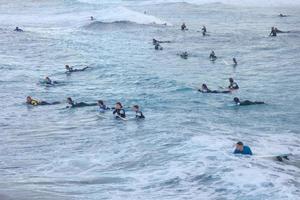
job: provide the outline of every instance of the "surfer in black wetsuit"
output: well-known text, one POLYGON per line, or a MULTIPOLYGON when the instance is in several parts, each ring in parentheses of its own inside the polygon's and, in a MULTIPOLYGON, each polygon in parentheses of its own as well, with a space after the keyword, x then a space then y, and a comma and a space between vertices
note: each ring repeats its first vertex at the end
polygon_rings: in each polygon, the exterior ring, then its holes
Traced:
POLYGON ((207 31, 205 26, 203 26, 202 31, 203 36, 205 36, 207 31))
POLYGON ((274 27, 272 27, 271 30, 270 34, 269 35, 269 36, 276 37, 277 35, 277 33, 274 27))
POLYGON ((49 77, 45 77, 45 84, 49 85, 53 85, 59 83, 56 81, 52 81, 49 77))
POLYGON ((18 27, 17 26, 14 30, 14 31, 19 32, 23 32, 23 30, 18 27))
POLYGON ((238 65, 236 58, 231 59, 233 60, 233 65, 236 66, 238 65))
POLYGON ((116 119, 122 119, 126 118, 125 110, 123 108, 122 104, 119 102, 117 102, 114 109, 113 114, 114 115, 116 119))
POLYGON ((253 102, 248 100, 242 101, 240 101, 238 97, 235 97, 234 99, 234 103, 235 101, 236 105, 241 106, 255 105, 258 104, 266 104, 264 102, 256 101, 253 102))
POLYGON ((183 31, 188 30, 184 22, 181 26, 181 30, 183 31))
POLYGON ((145 117, 141 111, 140 110, 138 105, 134 105, 132 109, 133 109, 134 112, 136 112, 136 117, 135 115, 136 119, 145 119, 145 117))
POLYGON ((217 56, 216 56, 214 51, 212 50, 209 57, 211 61, 212 60, 213 61, 217 59, 217 56))
POLYGON ((287 17, 287 15, 281 14, 279 14, 279 17, 287 17))
POLYGON ((104 104, 105 103, 101 100, 100 99, 97 103, 97 104, 99 107, 99 111, 100 113, 104 113, 105 111, 110 110, 110 108, 104 104))
POLYGON ((163 47, 158 43, 156 43, 155 46, 155 50, 163 50, 163 47))
POLYGON ((87 103, 83 102, 77 103, 74 102, 71 97, 68 97, 67 99, 67 103, 71 106, 67 106, 67 108, 71 108, 82 107, 91 106, 95 106, 98 104, 96 103, 87 103))
POLYGON ((162 43, 171 43, 171 41, 163 41, 157 40, 153 38, 152 42, 153 40, 153 45, 159 44, 162 43))
POLYGON ((92 15, 90 18, 91 21, 94 21, 94 17, 92 15))
POLYGON ((235 82, 233 78, 229 78, 229 83, 230 83, 228 87, 228 89, 232 90, 236 90, 240 88, 239 87, 237 83, 235 82))
POLYGON ((65 67, 67 71, 67 73, 77 72, 87 70, 85 69, 90 68, 88 66, 81 69, 74 69, 68 65, 65 65, 65 67))
POLYGON ((181 58, 186 59, 188 58, 188 52, 184 51, 186 52, 181 53, 180 56, 181 58))
POLYGON ((200 92, 205 93, 216 93, 214 94, 220 93, 224 93, 222 94, 226 93, 230 93, 230 91, 224 91, 210 90, 207 86, 206 84, 202 84, 202 88, 197 90, 200 92))
POLYGON ((60 104, 60 102, 54 102, 50 103, 45 101, 39 101, 34 99, 30 96, 27 96, 26 101, 27 104, 35 106, 42 105, 53 105, 60 104))

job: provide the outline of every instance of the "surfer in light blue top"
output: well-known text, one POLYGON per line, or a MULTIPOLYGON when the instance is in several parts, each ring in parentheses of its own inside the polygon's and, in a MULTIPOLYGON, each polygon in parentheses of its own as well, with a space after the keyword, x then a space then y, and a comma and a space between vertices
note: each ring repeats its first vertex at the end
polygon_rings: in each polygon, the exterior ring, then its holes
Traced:
POLYGON ((251 151, 250 147, 246 146, 241 142, 239 141, 236 145, 236 150, 235 148, 234 154, 239 154, 248 155, 252 155, 252 151, 251 151))

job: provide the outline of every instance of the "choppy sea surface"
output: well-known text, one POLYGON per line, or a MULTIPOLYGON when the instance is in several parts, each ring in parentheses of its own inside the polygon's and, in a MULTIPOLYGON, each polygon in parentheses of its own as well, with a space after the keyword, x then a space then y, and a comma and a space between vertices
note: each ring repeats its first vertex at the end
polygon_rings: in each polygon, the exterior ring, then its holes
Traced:
MULTIPOLYGON (((184 199, 241 199, 245 200, 268 199, 300 199, 300 169, 297 163, 283 163, 264 158, 260 156, 290 153, 296 156, 300 154, 300 55, 300 3, 296 1, 198 1, 194 0, 182 2, 157 0, 153 1, 42 0, 8 1, 0 0, 0 97, 1 101, 0 132, 0 199, 33 200, 55 199, 62 200, 137 199, 179 200, 184 199), (72 97, 75 101, 94 102, 101 99, 111 106, 120 100, 126 107, 139 104, 146 117, 143 121, 130 120, 126 121, 115 120, 110 111, 99 117, 97 106, 66 110, 66 97, 72 97), (202 94, 196 91, 203 82, 213 89, 228 86, 228 77, 234 77, 241 89, 231 94, 202 94), (240 140, 250 146, 256 156, 250 158, 232 155, 234 144, 240 140), (31 107, 24 104, 27 95, 40 100, 50 101, 63 101, 60 105, 31 107), (266 105, 235 107, 231 99, 236 96, 243 100, 266 101, 266 105), (69 75, 65 74, 64 64, 78 67, 91 66, 87 71, 69 75), (172 41, 163 45, 164 51, 155 51, 152 42, 152 38, 172 41), (272 26, 291 32, 273 37, 267 37, 272 26), (58 86, 48 87, 40 83, 46 75, 59 82, 58 86), (213 63, 207 59, 211 50, 215 50, 218 59, 213 63), (191 55, 186 61, 177 55, 185 50, 191 55), (206 24, 209 36, 203 37, 200 30, 206 24), (186 23, 190 30, 183 32, 179 30, 182 22, 186 23), (231 64, 232 57, 236 57, 239 64, 235 68, 231 64), (25 32, 13 32, 16 26, 22 28, 25 32), (280 13, 287 14, 284 18, 277 17, 280 13), (94 16, 96 21, 90 21, 90 16, 94 16)), ((134 113, 127 108, 128 118, 134 117, 134 113)))

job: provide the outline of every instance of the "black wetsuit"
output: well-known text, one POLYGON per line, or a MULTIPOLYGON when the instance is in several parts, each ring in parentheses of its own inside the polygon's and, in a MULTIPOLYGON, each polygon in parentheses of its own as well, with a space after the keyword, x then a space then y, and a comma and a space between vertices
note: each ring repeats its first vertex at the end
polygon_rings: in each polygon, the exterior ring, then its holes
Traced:
POLYGON ((70 105, 72 106, 69 107, 73 108, 82 107, 91 106, 95 106, 98 104, 96 103, 89 103, 82 102, 78 103, 74 103, 70 105))
POLYGON ((144 119, 145 117, 141 111, 137 111, 136 114, 136 118, 139 119, 144 119))
POLYGON ((203 36, 205 36, 207 31, 205 27, 203 27, 202 29, 203 33, 202 31, 203 36))
POLYGON ((215 54, 210 54, 209 58, 213 61, 217 59, 217 55, 216 57, 215 54))
POLYGON ((184 59, 187 59, 188 57, 188 53, 184 52, 185 53, 180 54, 180 57, 184 59))
POLYGON ((121 118, 125 118, 126 117, 125 110, 123 109, 115 109, 113 112, 113 113, 117 119, 121 117, 121 118))
POLYGON ((198 91, 204 93, 210 93, 219 94, 223 94, 230 93, 230 91, 221 91, 213 90, 207 89, 209 90, 203 90, 199 89, 198 91))
POLYGON ((155 48, 155 50, 162 50, 163 48, 158 44, 160 43, 156 43, 155 48))
POLYGON ((270 36, 274 37, 277 36, 277 33, 275 29, 271 31, 270 36))
POLYGON ((237 105, 244 106, 252 105, 261 104, 266 104, 264 102, 254 101, 254 102, 247 100, 237 103, 237 105))
POLYGON ((88 67, 85 67, 81 69, 77 69, 69 68, 67 71, 67 73, 77 72, 86 70, 88 67))
POLYGON ((231 84, 227 87, 230 89, 239 89, 239 87, 237 83, 235 82, 231 82, 233 83, 229 83, 231 84))
POLYGON ((181 28, 182 31, 187 30, 186 27, 186 25, 182 25, 181 28))

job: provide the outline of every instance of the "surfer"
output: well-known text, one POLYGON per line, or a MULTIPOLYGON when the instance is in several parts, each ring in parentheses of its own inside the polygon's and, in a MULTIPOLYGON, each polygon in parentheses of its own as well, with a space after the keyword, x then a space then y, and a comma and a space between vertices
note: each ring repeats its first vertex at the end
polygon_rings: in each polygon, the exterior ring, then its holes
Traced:
POLYGON ((87 69, 88 68, 90 68, 88 66, 81 69, 73 69, 73 67, 68 66, 70 65, 65 65, 65 67, 67 71, 65 72, 69 73, 83 71, 87 69))
POLYGON ((184 51, 186 52, 181 53, 180 56, 181 58, 186 59, 188 58, 188 52, 184 51))
POLYGON ((213 61, 217 59, 217 56, 216 56, 214 51, 212 50, 209 57, 211 61, 213 61))
POLYGON ((157 40, 153 38, 153 45, 159 44, 162 43, 171 43, 171 41, 163 41, 157 40))
POLYGON ((55 105, 61 103, 59 102, 54 102, 50 103, 45 101, 41 101, 33 99, 31 96, 27 96, 26 101, 27 104, 35 106, 42 105, 55 105))
POLYGON ((163 50, 163 47, 158 43, 156 43, 155 46, 155 50, 163 50))
POLYGON ((207 86, 206 84, 202 84, 202 88, 197 90, 200 92, 205 93, 217 93, 215 94, 220 93, 229 93, 232 91, 224 91, 210 90, 207 86))
POLYGON ((236 154, 251 155, 252 155, 252 152, 249 146, 244 145, 241 141, 240 141, 236 143, 236 148, 233 153, 236 154))
POLYGON ((91 106, 95 106, 98 104, 96 103, 87 103, 83 102, 77 103, 74 102, 71 97, 68 97, 67 99, 67 103, 71 106, 67 106, 67 108, 71 108, 82 107, 91 106))
POLYGON ((99 111, 100 113, 104 113, 105 111, 110 110, 110 108, 106 106, 102 100, 99 100, 97 103, 97 104, 99 107, 99 111))
POLYGON ((240 88, 239 87, 237 83, 235 82, 233 78, 229 78, 229 83, 230 83, 228 87, 228 89, 232 90, 236 90, 240 88))
POLYGON ((91 21, 94 21, 94 17, 92 15, 90 18, 91 21))
POLYGON ((238 97, 235 97, 233 100, 237 106, 243 106, 254 105, 261 104, 265 104, 264 102, 256 101, 251 101, 247 100, 243 101, 240 101, 238 97))
POLYGON ((231 59, 233 60, 233 65, 236 66, 237 66, 238 63, 237 62, 236 58, 231 59))
POLYGON ((277 35, 277 33, 274 27, 272 27, 271 30, 270 34, 269 35, 269 36, 276 37, 277 35))
POLYGON ((181 30, 183 31, 188 30, 185 23, 184 22, 181 26, 181 30))
POLYGON ((14 31, 19 32, 23 32, 23 30, 18 27, 17 26, 14 30, 14 31))
POLYGON ((279 14, 279 17, 287 17, 287 15, 281 14, 279 14))
POLYGON ((133 109, 133 110, 136 114, 135 118, 138 119, 145 119, 145 117, 141 111, 140 110, 138 105, 134 105, 132 109, 133 109))
POLYGON ((45 84, 49 85, 53 85, 59 83, 56 81, 52 81, 49 77, 45 77, 45 84))
POLYGON ((203 36, 205 36, 207 31, 205 26, 203 24, 202 31, 203 36))
POLYGON ((122 104, 119 102, 118 101, 115 105, 114 112, 113 110, 113 115, 114 115, 116 119, 122 119, 126 118, 125 110, 123 108, 122 104))

